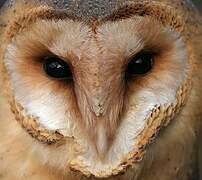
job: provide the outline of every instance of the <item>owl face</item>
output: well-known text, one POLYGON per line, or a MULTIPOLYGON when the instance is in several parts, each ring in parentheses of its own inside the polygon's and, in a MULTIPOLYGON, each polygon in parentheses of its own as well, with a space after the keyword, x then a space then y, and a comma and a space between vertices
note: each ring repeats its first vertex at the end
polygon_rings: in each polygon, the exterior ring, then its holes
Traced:
MULTIPOLYGON (((153 17, 134 15, 129 18, 110 21, 90 25, 80 21, 68 19, 40 18, 24 27, 17 33, 12 35, 6 47, 4 62, 8 75, 13 99, 23 119, 29 118, 26 123, 31 119, 35 121, 41 129, 45 129, 47 133, 56 132, 64 138, 73 138, 83 151, 72 157, 64 151, 60 154, 76 169, 85 169, 98 177, 101 171, 105 171, 104 176, 112 174, 113 170, 119 167, 125 157, 133 162, 140 161, 145 153, 145 147, 154 138, 158 131, 172 119, 184 103, 186 98, 187 84, 191 70, 187 67, 190 63, 186 42, 182 34, 170 26, 161 23, 153 17)), ((64 142, 62 146, 68 148, 68 143, 64 142)))

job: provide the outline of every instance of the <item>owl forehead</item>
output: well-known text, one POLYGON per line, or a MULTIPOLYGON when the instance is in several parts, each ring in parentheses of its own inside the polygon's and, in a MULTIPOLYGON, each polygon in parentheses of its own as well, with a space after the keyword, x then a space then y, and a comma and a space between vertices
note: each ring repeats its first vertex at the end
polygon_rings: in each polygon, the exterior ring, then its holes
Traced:
POLYGON ((65 58, 72 54, 72 60, 76 58, 79 59, 83 57, 90 58, 95 55, 97 56, 93 58, 99 58, 99 56, 107 55, 120 56, 129 56, 136 51, 140 50, 144 44, 144 40, 147 35, 147 31, 140 31, 141 28, 145 26, 150 27, 152 23, 150 23, 147 19, 140 17, 136 17, 131 20, 126 20, 118 22, 109 22, 97 28, 96 32, 87 26, 81 23, 68 20, 56 21, 47 21, 43 20, 36 23, 34 32, 40 37, 38 41, 48 46, 51 51, 57 55, 65 58), (44 34, 44 25, 49 32, 54 31, 54 36, 44 34), (50 41, 51 38, 52 43, 48 44, 46 43, 50 41), (148 22, 146 25, 145 21, 148 22))

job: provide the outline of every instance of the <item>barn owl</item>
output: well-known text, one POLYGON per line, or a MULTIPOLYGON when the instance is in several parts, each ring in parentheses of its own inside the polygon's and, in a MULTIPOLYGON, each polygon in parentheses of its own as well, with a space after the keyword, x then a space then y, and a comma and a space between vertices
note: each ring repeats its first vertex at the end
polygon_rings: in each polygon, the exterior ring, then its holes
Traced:
POLYGON ((199 179, 199 167, 200 163, 198 159, 200 140, 202 109, 200 104, 202 100, 202 20, 194 5, 189 0, 152 0, 148 1, 136 0, 83 0, 69 0, 65 1, 53 0, 15 0, 5 2, 1 8, 0 27, 1 86, 0 99, 0 179, 38 179, 49 180, 62 179, 73 180, 88 179, 95 180, 99 178, 113 180, 186 180, 199 179))

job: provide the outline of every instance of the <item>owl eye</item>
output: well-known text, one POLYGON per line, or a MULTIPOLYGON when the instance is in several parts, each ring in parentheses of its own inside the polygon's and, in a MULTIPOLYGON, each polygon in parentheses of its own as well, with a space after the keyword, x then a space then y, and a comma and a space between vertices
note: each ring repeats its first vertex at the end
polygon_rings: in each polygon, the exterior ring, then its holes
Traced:
POLYGON ((71 79, 73 78, 71 70, 68 64, 64 61, 57 57, 46 57, 43 66, 44 70, 48 76, 55 78, 62 79, 71 79))
POLYGON ((151 70, 153 66, 154 62, 154 55, 151 53, 141 53, 139 54, 132 59, 128 65, 126 73, 127 73, 127 76, 131 77, 132 75, 132 77, 136 75, 141 75, 145 74, 151 70))

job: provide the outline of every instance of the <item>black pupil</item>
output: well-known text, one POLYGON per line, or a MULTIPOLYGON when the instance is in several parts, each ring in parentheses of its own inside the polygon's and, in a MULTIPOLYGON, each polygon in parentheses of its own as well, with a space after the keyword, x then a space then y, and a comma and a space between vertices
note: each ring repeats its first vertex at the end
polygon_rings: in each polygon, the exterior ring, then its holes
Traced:
MULTIPOLYGON (((70 68, 68 64, 64 61, 57 57, 49 57, 45 59, 44 64, 44 70, 48 76, 55 78, 66 79, 72 79, 72 73, 70 68)), ((150 53, 143 53, 139 54, 132 59, 128 65, 127 70, 126 72, 127 76, 132 77, 136 75, 140 75, 145 74, 151 70, 154 63, 154 58, 152 54, 150 53)))
POLYGON ((72 73, 70 68, 66 62, 57 57, 49 57, 45 59, 44 66, 44 70, 48 76, 55 78, 70 79, 72 79, 72 73))
POLYGON ((128 65, 127 70, 127 75, 130 76, 140 75, 145 74, 151 70, 154 63, 154 58, 152 54, 148 53, 143 53, 139 54, 132 59, 128 65))

